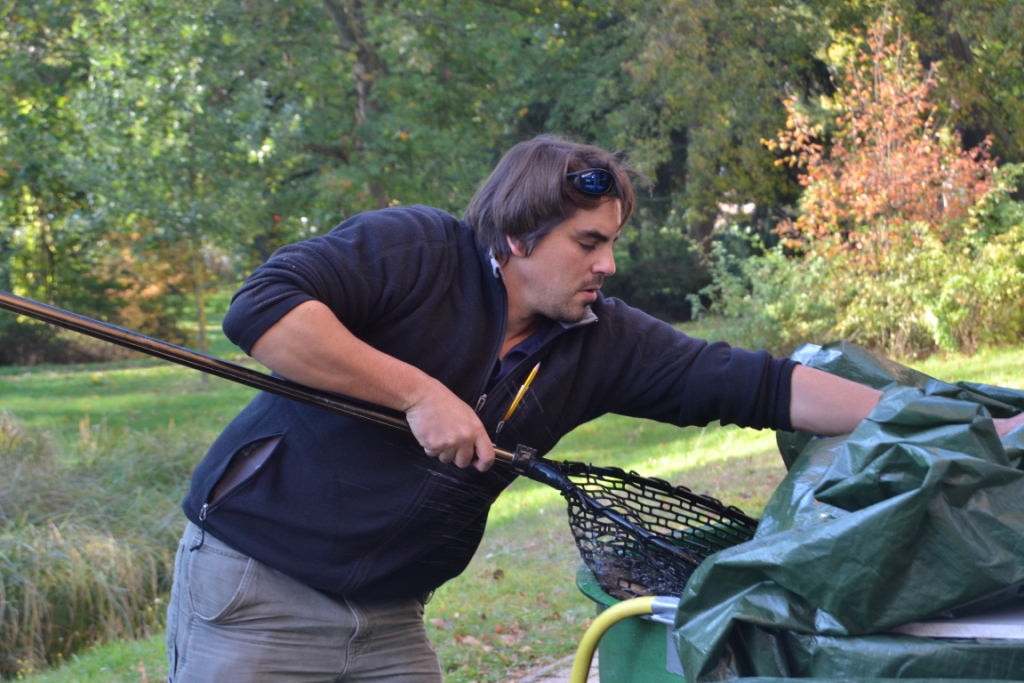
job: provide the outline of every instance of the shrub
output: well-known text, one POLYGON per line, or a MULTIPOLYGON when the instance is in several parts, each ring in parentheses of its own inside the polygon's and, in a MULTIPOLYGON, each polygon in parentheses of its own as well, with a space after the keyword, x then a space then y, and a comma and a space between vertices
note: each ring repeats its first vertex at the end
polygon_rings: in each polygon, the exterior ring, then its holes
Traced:
POLYGON ((910 239, 898 240, 869 272, 841 254, 828 258, 816 253, 794 258, 780 246, 743 261, 730 260, 719 251, 715 252, 712 285, 704 291, 715 300, 709 311, 731 320, 734 343, 788 353, 805 341, 821 343, 844 338, 895 357, 921 356, 936 350, 972 352, 981 344, 1015 343, 1024 340, 1024 222, 986 239, 984 230, 947 243, 926 234, 916 246, 910 239))
POLYGON ((628 225, 618 245, 616 255, 617 271, 615 275, 607 279, 602 289, 605 295, 621 298, 628 303, 666 321, 677 322, 689 320, 691 316, 691 306, 687 297, 708 284, 708 277, 697 261, 696 251, 677 214, 672 212, 660 227, 628 225))
POLYGON ((103 362, 126 358, 134 354, 130 350, 75 333, 58 329, 54 326, 32 321, 19 321, 3 310, 0 314, 0 366, 13 365, 35 365, 45 363, 67 364, 72 363, 103 362))
MULTIPOLYGON (((717 243, 712 246, 712 283, 700 293, 712 301, 710 308, 702 308, 699 297, 690 297, 695 310, 720 316, 727 321, 721 333, 723 338, 745 348, 767 348, 780 353, 789 353, 805 340, 827 339, 836 323, 836 299, 842 297, 835 287, 836 283, 828 277, 828 265, 823 258, 815 256, 800 260, 792 259, 779 247, 765 251, 760 255, 739 259, 717 243), (823 285, 833 285, 825 292, 823 285)), ((753 245, 760 249, 760 243, 755 239, 753 245)))
POLYGON ((936 258, 931 267, 945 267, 936 277, 941 283, 928 301, 928 320, 936 346, 947 351, 957 350, 972 353, 981 345, 1015 343, 1024 338, 1024 223, 1015 226, 1008 232, 996 236, 975 251, 968 247, 944 250, 948 260, 943 262, 936 258))

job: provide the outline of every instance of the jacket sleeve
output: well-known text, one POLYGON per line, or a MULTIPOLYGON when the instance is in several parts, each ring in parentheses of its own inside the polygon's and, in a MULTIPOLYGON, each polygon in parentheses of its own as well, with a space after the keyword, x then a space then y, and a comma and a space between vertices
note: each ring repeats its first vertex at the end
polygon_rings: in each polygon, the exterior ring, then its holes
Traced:
POLYGON ((611 412, 657 420, 683 426, 703 426, 713 421, 758 429, 769 428, 791 431, 790 412, 791 378, 796 362, 788 359, 775 359, 766 351, 749 351, 720 342, 713 343, 690 337, 670 326, 616 300, 605 300, 599 317, 608 321, 609 356, 615 359, 609 366, 608 385, 603 391, 610 402, 601 409, 611 412))
POLYGON ((399 208, 361 214, 346 221, 326 235, 282 247, 265 263, 257 268, 234 296, 223 325, 226 336, 247 353, 261 336, 282 317, 298 305, 309 300, 321 301, 357 336, 374 322, 387 316, 401 314, 399 309, 417 306, 416 295, 431 291, 429 286, 443 279, 450 241, 448 237, 456 220, 440 211, 419 206, 399 208))

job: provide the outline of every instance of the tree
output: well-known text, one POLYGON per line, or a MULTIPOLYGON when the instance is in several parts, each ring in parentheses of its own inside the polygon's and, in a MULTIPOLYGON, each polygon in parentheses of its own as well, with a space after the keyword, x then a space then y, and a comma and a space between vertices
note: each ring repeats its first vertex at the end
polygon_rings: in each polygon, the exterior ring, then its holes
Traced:
MULTIPOLYGON (((799 167, 781 163, 759 140, 773 136, 788 115, 780 99, 788 91, 806 104, 833 94, 825 47, 832 36, 842 43, 884 0, 847 3, 817 0, 640 3, 636 0, 485 0, 300 0, 296 2, 201 0, 183 5, 162 0, 43 0, 33 3, 6 2, 0 41, 0 134, 0 276, 21 292, 112 320, 149 318, 160 334, 171 334, 186 299, 202 302, 213 265, 230 263, 240 277, 283 244, 315 234, 356 213, 397 203, 423 202, 458 214, 503 151, 520 140, 547 131, 630 151, 657 183, 651 196, 643 196, 632 227, 619 248, 624 267, 618 294, 678 313, 685 290, 700 286, 709 242, 728 238, 715 231, 724 205, 754 205, 741 224, 771 241, 771 228, 790 215, 800 193, 799 167), (165 277, 149 266, 160 259, 174 264, 165 277)), ((993 130, 994 153, 1020 148, 1017 120, 1020 4, 980 0, 932 5, 892 0, 908 7, 908 22, 926 38, 922 64, 949 55, 932 89, 935 117, 973 142, 993 130)))
MULTIPOLYGON (((81 294, 102 285, 92 280, 87 245, 98 236, 89 223, 81 219, 81 213, 88 205, 87 195, 66 155, 81 131, 70 101, 85 86, 88 72, 87 45, 76 33, 76 18, 82 12, 81 6, 42 1, 38 3, 11 3, 4 9, 0 48, 0 86, 5 94, 0 103, 0 219, 5 224, 0 235, 0 258, 3 286, 51 303, 85 304, 89 297, 81 294)), ((91 305, 86 310, 97 312, 110 312, 91 305)))
POLYGON ((840 249, 854 255, 861 264, 870 265, 899 240, 909 238, 920 244, 922 229, 947 242, 966 219, 969 211, 988 191, 988 179, 993 167, 985 145, 962 152, 959 135, 940 124, 934 99, 940 65, 935 62, 925 74, 898 20, 890 20, 887 15, 876 22, 865 37, 858 37, 839 65, 845 75, 834 97, 823 104, 824 121, 810 113, 797 94, 785 102, 789 116, 785 129, 776 140, 765 141, 767 146, 784 154, 778 162, 803 169, 800 181, 805 188, 797 220, 787 220, 778 227, 790 246, 832 255, 840 249))

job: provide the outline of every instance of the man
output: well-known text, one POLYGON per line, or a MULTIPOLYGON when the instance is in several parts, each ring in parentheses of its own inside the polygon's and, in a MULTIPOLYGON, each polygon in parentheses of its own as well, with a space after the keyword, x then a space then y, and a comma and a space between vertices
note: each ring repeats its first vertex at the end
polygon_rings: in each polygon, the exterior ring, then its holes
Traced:
POLYGON ((168 621, 169 681, 441 681, 441 673, 422 624, 423 601, 431 591, 463 570, 480 541, 490 504, 514 478, 506 468, 494 467, 492 442, 509 449, 524 443, 545 454, 570 430, 609 411, 685 425, 722 421, 757 428, 798 429, 829 435, 850 432, 879 400, 874 390, 781 359, 689 338, 669 326, 600 293, 603 280, 616 272, 612 247, 633 210, 635 197, 626 171, 612 153, 545 135, 512 148, 473 197, 463 221, 428 207, 398 208, 356 216, 327 235, 281 249, 238 291, 223 325, 229 337, 264 365, 292 380, 404 412, 413 434, 403 435, 262 393, 226 428, 197 469, 183 507, 190 523, 179 549, 168 621), (528 384, 521 403, 514 398, 528 384))

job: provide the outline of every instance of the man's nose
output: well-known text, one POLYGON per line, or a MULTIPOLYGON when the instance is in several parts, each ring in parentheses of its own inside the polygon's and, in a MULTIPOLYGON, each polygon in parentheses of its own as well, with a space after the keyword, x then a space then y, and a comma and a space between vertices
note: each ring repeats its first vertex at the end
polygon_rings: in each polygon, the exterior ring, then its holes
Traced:
POLYGON ((593 272, 607 276, 615 274, 616 268, 613 249, 611 245, 607 245, 607 247, 601 251, 601 256, 594 266, 593 272))

